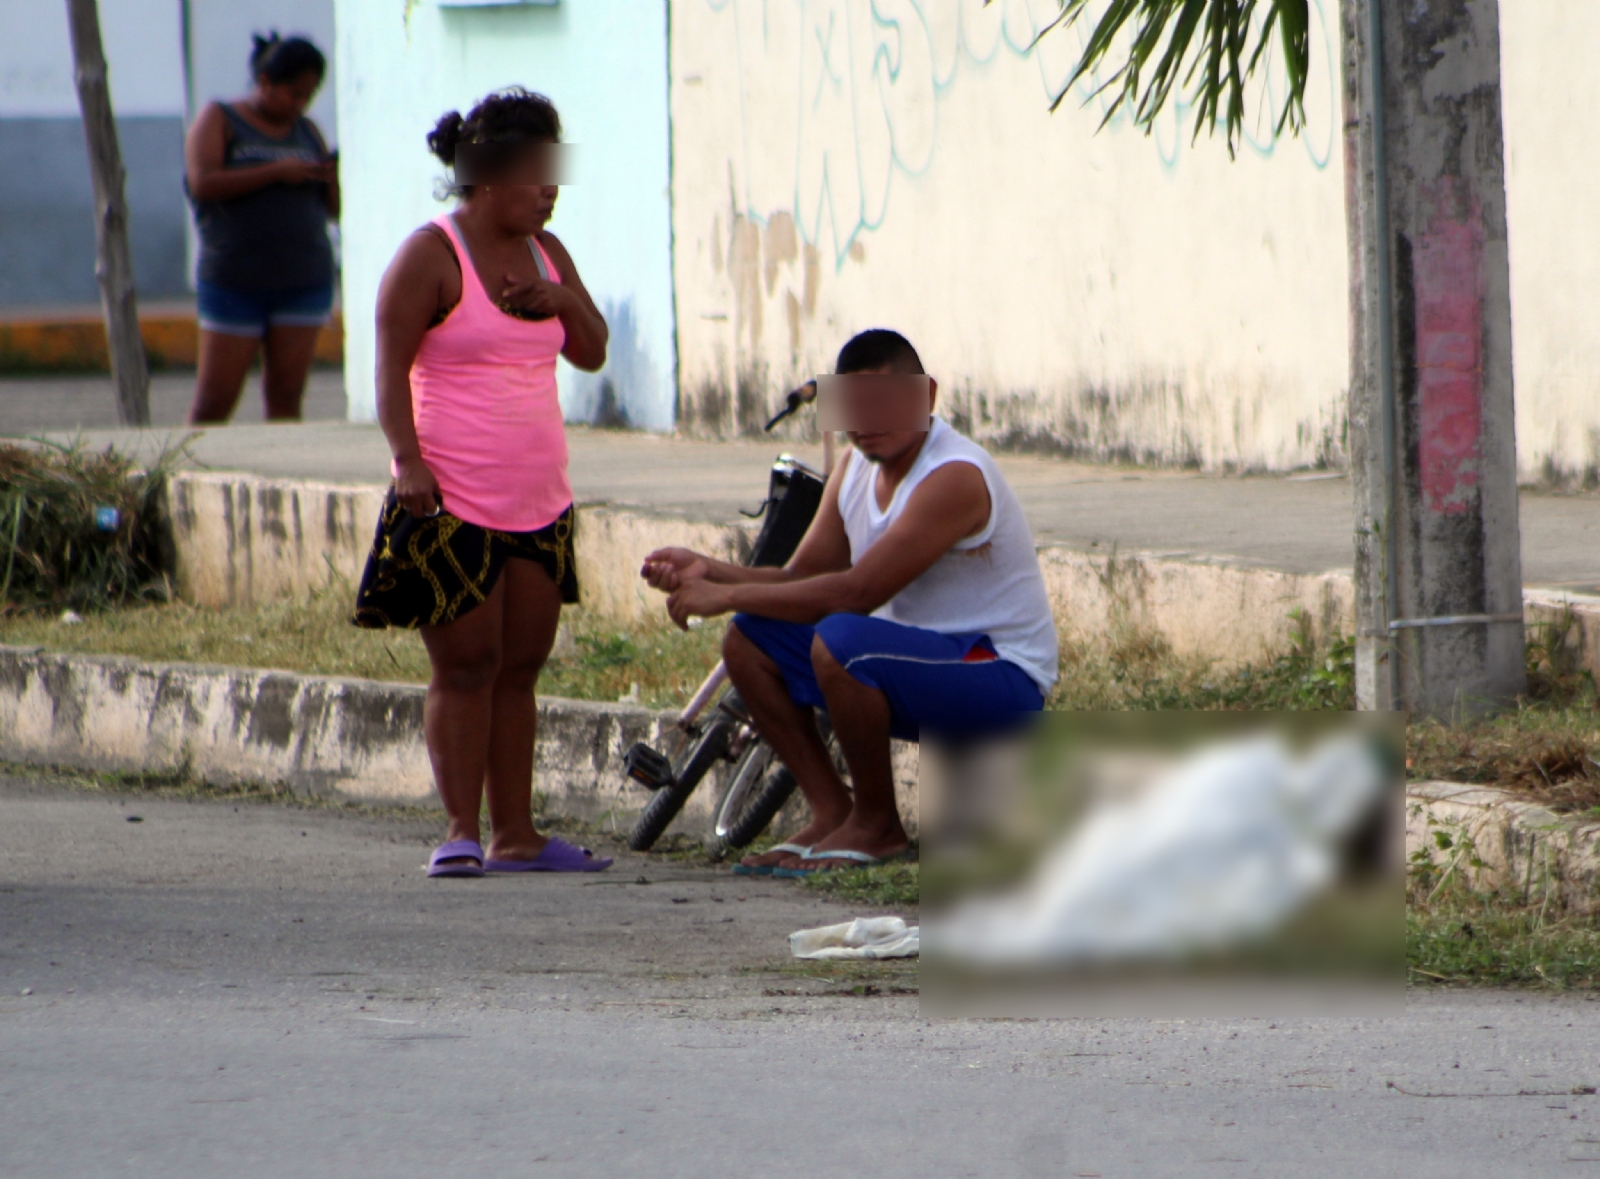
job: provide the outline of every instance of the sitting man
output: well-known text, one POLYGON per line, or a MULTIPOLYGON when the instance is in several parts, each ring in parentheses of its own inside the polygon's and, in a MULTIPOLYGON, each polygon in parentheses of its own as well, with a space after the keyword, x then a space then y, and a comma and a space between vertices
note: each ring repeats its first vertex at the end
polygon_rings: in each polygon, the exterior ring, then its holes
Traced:
POLYGON ((890 740, 982 732, 1040 709, 1057 676, 1057 636, 1033 541, 1018 501, 987 452, 932 414, 937 389, 910 343, 895 331, 871 330, 853 337, 839 352, 836 375, 820 380, 820 424, 842 426, 852 445, 829 478, 818 513, 790 562, 783 569, 736 566, 676 547, 649 554, 641 573, 651 585, 669 593, 668 612, 680 627, 691 617, 735 613, 723 645, 725 665, 758 729, 796 778, 814 817, 790 842, 743 861, 741 871, 790 875, 828 868, 865 866, 902 854, 910 844, 895 801, 890 740), (854 794, 844 786, 815 723, 813 708, 826 709, 852 779, 854 794))

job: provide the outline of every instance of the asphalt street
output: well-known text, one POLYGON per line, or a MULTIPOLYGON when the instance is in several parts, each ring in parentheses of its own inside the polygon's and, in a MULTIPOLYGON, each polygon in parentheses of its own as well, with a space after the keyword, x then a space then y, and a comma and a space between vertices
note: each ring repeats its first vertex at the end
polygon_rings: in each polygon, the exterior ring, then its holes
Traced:
POLYGON ((8 1179, 120 1176, 407 1177, 445 1174, 739 1176, 770 1174, 921 1176, 1571 1176, 1600 1172, 1600 1098, 1577 1091, 1600 1082, 1600 1010, 1586 998, 1468 991, 1414 991, 1405 1014, 1391 1019, 938 1021, 919 1016, 914 965, 802 966, 785 957, 788 931, 861 913, 785 882, 743 880, 666 859, 626 856, 602 876, 426 881, 420 868, 440 826, 436 815, 359 813, 235 800, 163 798, 14 776, 0 779, 0 1166, 8 1179))

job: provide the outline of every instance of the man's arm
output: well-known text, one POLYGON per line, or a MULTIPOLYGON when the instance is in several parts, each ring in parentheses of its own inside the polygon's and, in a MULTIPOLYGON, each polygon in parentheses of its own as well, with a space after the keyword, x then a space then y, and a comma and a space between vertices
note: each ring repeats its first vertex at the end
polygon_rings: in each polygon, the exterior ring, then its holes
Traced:
POLYGON ((691 615, 710 616, 736 611, 809 624, 834 613, 870 614, 904 589, 960 541, 983 530, 992 511, 987 486, 979 469, 968 462, 951 462, 939 468, 925 478, 912 495, 900 517, 856 564, 842 570, 791 577, 779 582, 727 584, 703 579, 686 581, 669 597, 668 612, 681 627, 691 615))
POLYGON ((850 564, 849 544, 838 505, 839 488, 849 461, 849 455, 829 477, 816 515, 789 562, 783 567, 754 567, 729 563, 681 548, 658 549, 646 556, 641 574, 652 587, 670 593, 691 580, 704 580, 723 585, 750 584, 779 584, 819 574, 847 569, 850 564))

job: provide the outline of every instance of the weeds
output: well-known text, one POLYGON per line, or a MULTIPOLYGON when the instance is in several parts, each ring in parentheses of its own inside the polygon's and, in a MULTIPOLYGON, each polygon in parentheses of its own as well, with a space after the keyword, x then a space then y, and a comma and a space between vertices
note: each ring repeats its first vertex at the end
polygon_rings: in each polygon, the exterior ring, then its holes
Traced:
POLYGON ((1160 635, 1116 625, 1104 642, 1063 642, 1059 680, 1047 708, 1083 711, 1153 710, 1346 710, 1354 707, 1354 642, 1343 635, 1326 644, 1317 642, 1308 616, 1298 609, 1289 615, 1293 625, 1288 649, 1267 662, 1222 669, 1213 661, 1176 655, 1160 635))
POLYGON ((920 897, 919 864, 898 862, 857 869, 838 869, 819 872, 802 879, 803 885, 838 900, 879 909, 915 909, 920 897))
POLYGON ((1492 785, 1517 791, 1562 813, 1586 813, 1600 806, 1600 698, 1592 673, 1579 667, 1573 636, 1574 622, 1569 611, 1553 622, 1530 627, 1527 645, 1528 693, 1511 711, 1458 725, 1422 719, 1408 725, 1408 776, 1413 780, 1443 780, 1492 785))
POLYGON ((1514 896, 1477 893, 1452 886, 1433 900, 1413 897, 1406 914, 1406 955, 1413 983, 1467 983, 1483 986, 1533 986, 1569 989, 1600 987, 1600 930, 1589 915, 1550 912, 1544 905, 1523 903, 1514 896))
POLYGON ((166 476, 182 455, 182 448, 166 451, 146 470, 137 469, 132 459, 110 448, 96 453, 78 444, 39 443, 26 446, 0 445, 0 615, 30 610, 100 611, 133 602, 167 597, 163 573, 161 509, 166 476))

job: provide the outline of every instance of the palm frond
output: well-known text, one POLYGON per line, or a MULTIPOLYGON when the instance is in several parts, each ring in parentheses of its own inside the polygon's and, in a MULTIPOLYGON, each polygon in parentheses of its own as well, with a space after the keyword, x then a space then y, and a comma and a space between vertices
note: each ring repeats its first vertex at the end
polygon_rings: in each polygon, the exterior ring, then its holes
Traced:
MULTIPOLYGON (((1107 0, 1074 69, 1049 107, 1053 112, 1079 82, 1091 77, 1101 78, 1090 97, 1110 96, 1102 127, 1123 109, 1149 134, 1166 104, 1187 93, 1194 112, 1194 140, 1203 130, 1214 135, 1219 121, 1224 125, 1229 155, 1234 155, 1244 130, 1246 83, 1267 60, 1275 42, 1281 54, 1288 82, 1287 94, 1273 124, 1273 134, 1298 133, 1305 125, 1304 99, 1309 69, 1309 0, 1107 0), (1259 10, 1259 28, 1252 30, 1259 10)), ((1061 0, 1061 13, 1039 36, 1069 28, 1088 17, 1092 0, 1061 0)))

